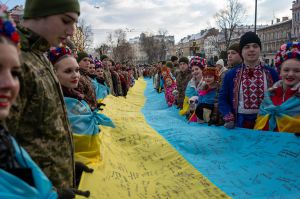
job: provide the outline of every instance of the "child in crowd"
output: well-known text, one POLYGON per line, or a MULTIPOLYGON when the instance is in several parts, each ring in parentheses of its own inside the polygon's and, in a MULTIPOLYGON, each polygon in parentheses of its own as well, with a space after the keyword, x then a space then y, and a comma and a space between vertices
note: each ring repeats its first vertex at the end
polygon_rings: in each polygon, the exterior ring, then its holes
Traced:
POLYGON ((210 120, 211 114, 214 108, 214 105, 217 87, 218 77, 217 73, 217 69, 214 67, 208 67, 203 70, 203 78, 204 76, 205 85, 203 89, 199 90, 199 103, 196 110, 196 114, 198 118, 198 122, 200 123, 209 122, 210 120))
POLYGON ((260 107, 258 115, 255 126, 255 129, 281 132, 300 133, 300 42, 289 42, 289 43, 282 45, 278 53, 275 58, 276 67, 280 68, 280 74, 282 79, 273 85, 265 95, 264 99, 260 107))
POLYGON ((171 107, 175 102, 175 96, 173 95, 173 91, 177 89, 176 84, 172 77, 170 75, 166 75, 164 79, 165 85, 165 95, 166 101, 169 107, 171 107))

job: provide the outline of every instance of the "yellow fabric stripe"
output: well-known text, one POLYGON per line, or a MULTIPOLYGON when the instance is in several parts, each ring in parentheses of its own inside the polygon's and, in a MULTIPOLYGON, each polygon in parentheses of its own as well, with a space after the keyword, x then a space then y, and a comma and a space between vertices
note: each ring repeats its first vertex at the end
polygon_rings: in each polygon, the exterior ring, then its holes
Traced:
POLYGON ((141 110, 145 102, 145 98, 143 93, 146 87, 146 82, 143 80, 138 80, 135 85, 129 92, 127 98, 108 96, 104 101, 106 105, 104 113, 112 119, 117 127, 114 129, 103 127, 100 137, 101 157, 101 162, 88 165, 95 169, 94 173, 90 174, 83 174, 79 188, 82 190, 90 190, 91 194, 90 198, 109 199, 145 199, 149 198, 154 199, 164 198, 185 199, 198 199, 214 198, 218 199, 231 198, 223 192, 200 173, 177 152, 166 140, 147 124, 141 110))

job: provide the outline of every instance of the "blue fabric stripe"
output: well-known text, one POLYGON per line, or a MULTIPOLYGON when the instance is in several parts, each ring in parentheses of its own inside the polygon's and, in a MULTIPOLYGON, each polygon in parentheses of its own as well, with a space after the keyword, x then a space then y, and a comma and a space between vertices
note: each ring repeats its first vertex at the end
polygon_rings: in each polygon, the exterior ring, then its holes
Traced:
POLYGON ((300 139, 291 134, 285 133, 277 133, 257 131, 237 128, 238 129, 228 130, 223 127, 211 127, 204 125, 193 123, 188 124, 184 117, 178 116, 178 110, 174 107, 168 108, 163 93, 158 94, 153 88, 151 79, 145 79, 147 82, 147 87, 145 91, 146 102, 142 111, 148 123, 170 143, 182 155, 198 170, 231 197, 240 199, 257 198, 268 198, 277 199, 281 198, 290 199, 300 198, 300 139))

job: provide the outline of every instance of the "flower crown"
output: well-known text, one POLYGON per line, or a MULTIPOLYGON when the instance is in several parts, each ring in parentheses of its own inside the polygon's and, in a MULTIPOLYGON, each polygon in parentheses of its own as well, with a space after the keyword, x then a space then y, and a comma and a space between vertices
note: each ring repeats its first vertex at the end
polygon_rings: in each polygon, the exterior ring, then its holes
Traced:
POLYGON ((0 34, 4 36, 10 40, 17 45, 18 45, 20 41, 20 37, 15 27, 15 26, 14 22, 10 19, 8 14, 7 13, 3 11, 3 7, 4 6, 0 5, 0 34))
POLYGON ((50 48, 48 55, 48 57, 52 64, 53 64, 57 63, 59 59, 66 55, 73 56, 72 53, 71 49, 67 47, 52 47, 54 48, 50 48))
POLYGON ((203 58, 197 56, 193 58, 192 58, 190 62, 190 66, 196 66, 194 65, 198 66, 203 69, 204 67, 205 69, 206 64, 206 60, 203 58))
POLYGON ((283 62, 289 59, 296 59, 300 60, 300 42, 289 42, 287 43, 282 45, 279 50, 275 57, 275 65, 277 69, 279 69, 283 62))

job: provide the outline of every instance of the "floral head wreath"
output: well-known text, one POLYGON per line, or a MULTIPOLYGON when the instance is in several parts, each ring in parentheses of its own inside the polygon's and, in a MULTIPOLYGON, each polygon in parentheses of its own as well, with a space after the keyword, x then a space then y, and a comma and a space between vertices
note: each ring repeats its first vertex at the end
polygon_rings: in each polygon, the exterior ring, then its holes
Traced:
POLYGON ((54 48, 50 48, 50 50, 48 54, 49 59, 53 65, 59 61, 62 57, 69 56, 73 56, 72 53, 71 49, 67 47, 52 47, 54 48))
POLYGON ((10 40, 15 44, 18 46, 20 42, 20 37, 15 27, 15 26, 14 22, 10 19, 8 14, 5 11, 5 7, 2 5, 0 5, 0 33, 3 37, 4 36, 10 40))
POLYGON ((275 65, 277 69, 281 69, 280 68, 283 62, 289 59, 296 59, 300 60, 300 42, 289 42, 287 43, 282 45, 279 50, 275 57, 275 65))
POLYGON ((206 61, 205 59, 198 56, 194 57, 193 57, 190 62, 190 67, 195 66, 197 66, 201 68, 202 69, 204 69, 206 65, 206 61))

